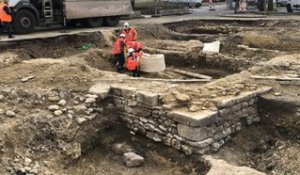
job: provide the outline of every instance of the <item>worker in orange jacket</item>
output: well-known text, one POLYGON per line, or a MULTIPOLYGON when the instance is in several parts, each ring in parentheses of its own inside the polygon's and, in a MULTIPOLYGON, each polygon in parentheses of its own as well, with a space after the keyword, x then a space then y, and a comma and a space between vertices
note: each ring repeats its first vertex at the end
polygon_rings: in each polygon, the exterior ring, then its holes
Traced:
POLYGON ((129 56, 127 57, 127 61, 126 65, 128 70, 131 71, 133 77, 139 77, 140 75, 139 60, 139 59, 135 53, 135 52, 133 48, 129 48, 128 50, 129 56))
POLYGON ((124 51, 125 45, 126 47, 125 40, 125 35, 123 34, 122 33, 114 44, 114 48, 113 53, 115 55, 117 62, 116 64, 117 68, 117 72, 121 73, 124 69, 125 58, 124 51))
POLYGON ((135 28, 131 27, 130 26, 128 22, 125 22, 124 25, 124 30, 122 31, 122 35, 123 33, 126 37, 126 40, 127 42, 132 41, 136 41, 138 36, 138 34, 135 28))
POLYGON ((126 44, 127 48, 133 48, 136 52, 140 52, 138 51, 143 50, 144 46, 143 43, 136 41, 126 41, 126 44))
POLYGON ((8 33, 8 35, 9 38, 13 38, 11 31, 11 21, 12 23, 11 8, 9 6, 9 0, 3 0, 3 3, 1 3, 0 8, 0 18, 2 25, 2 29, 1 27, 0 33, 3 33, 6 29, 8 33))

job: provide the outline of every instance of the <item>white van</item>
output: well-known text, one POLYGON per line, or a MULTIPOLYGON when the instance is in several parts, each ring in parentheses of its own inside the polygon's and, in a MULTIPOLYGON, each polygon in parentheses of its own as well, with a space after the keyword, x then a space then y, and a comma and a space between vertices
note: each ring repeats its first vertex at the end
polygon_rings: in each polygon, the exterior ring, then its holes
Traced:
POLYGON ((293 12, 295 10, 300 10, 300 0, 288 0, 286 7, 288 12, 293 12))

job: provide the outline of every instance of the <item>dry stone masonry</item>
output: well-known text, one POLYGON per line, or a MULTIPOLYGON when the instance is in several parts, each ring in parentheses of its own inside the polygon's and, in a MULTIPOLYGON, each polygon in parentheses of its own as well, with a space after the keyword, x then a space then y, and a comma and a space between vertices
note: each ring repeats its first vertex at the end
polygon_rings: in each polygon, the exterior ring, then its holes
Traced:
POLYGON ((183 151, 187 154, 197 153, 202 154, 212 151, 217 151, 230 137, 230 135, 242 129, 243 124, 249 125, 260 120, 257 109, 258 95, 269 92, 272 88, 262 88, 254 91, 241 93, 239 96, 229 97, 218 102, 217 110, 215 111, 205 110, 197 112, 188 112, 180 110, 174 110, 167 108, 163 108, 159 95, 151 92, 147 92, 139 91, 132 87, 125 87, 113 85, 111 87, 111 94, 114 103, 121 112, 121 116, 131 130, 135 133, 140 133, 153 140, 175 148, 175 149, 183 151))

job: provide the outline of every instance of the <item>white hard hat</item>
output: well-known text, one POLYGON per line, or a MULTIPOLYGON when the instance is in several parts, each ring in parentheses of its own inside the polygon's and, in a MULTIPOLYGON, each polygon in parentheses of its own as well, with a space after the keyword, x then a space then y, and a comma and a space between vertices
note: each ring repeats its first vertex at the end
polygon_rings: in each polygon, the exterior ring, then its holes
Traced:
POLYGON ((124 27, 127 28, 125 27, 130 27, 129 23, 128 22, 124 22, 124 27))
POLYGON ((125 34, 122 33, 122 35, 121 33, 119 37, 125 38, 126 37, 125 34))
POLYGON ((133 48, 129 48, 128 51, 128 53, 130 53, 134 52, 134 49, 133 48))

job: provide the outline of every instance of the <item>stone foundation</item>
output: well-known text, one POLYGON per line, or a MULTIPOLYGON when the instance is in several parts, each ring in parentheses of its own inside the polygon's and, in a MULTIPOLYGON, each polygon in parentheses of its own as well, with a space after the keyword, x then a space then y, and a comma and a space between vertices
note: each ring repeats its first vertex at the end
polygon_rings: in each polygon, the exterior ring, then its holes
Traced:
POLYGON ((176 149, 183 151, 187 154, 197 153, 202 154, 212 151, 217 151, 230 137, 230 135, 242 129, 244 124, 249 125, 260 120, 257 109, 258 95, 263 94, 270 91, 270 88, 259 89, 251 92, 246 92, 242 93, 238 96, 226 98, 218 101, 216 111, 206 110, 195 112, 186 112, 182 110, 173 110, 168 108, 164 108, 158 94, 138 91, 134 88, 111 86, 111 94, 114 103, 119 110, 122 118, 133 132, 142 134, 156 142, 161 142, 176 149))

